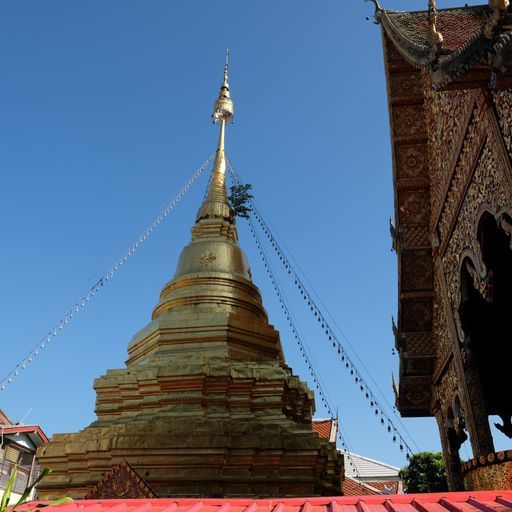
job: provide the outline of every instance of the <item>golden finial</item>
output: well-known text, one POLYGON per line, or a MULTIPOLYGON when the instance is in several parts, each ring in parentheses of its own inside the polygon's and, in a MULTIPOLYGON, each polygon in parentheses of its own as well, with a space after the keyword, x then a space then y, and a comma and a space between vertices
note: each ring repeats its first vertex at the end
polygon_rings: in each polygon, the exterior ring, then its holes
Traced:
POLYGON ((229 50, 226 50, 226 62, 224 68, 224 75, 223 82, 220 88, 219 95, 214 104, 214 111, 212 116, 215 123, 221 122, 220 131, 216 155, 210 183, 206 197, 203 204, 199 209, 196 220, 198 221, 204 218, 215 218, 232 219, 233 214, 228 201, 226 186, 226 159, 224 150, 225 128, 227 123, 233 120, 234 110, 233 103, 230 97, 230 93, 228 81, 228 68, 229 50))
POLYGON ((436 26, 437 18, 437 9, 435 0, 429 0, 429 26, 431 38, 433 43, 437 46, 441 46, 444 40, 442 34, 438 31, 436 26))
POLYGON ((229 49, 226 49, 226 58, 224 72, 224 82, 227 86, 228 75, 229 57, 229 49))
POLYGON ((230 97, 230 93, 228 81, 229 50, 230 49, 226 49, 226 60, 224 70, 224 79, 219 92, 219 97, 215 102, 213 116, 214 122, 224 121, 227 122, 232 121, 234 113, 233 103, 230 97))

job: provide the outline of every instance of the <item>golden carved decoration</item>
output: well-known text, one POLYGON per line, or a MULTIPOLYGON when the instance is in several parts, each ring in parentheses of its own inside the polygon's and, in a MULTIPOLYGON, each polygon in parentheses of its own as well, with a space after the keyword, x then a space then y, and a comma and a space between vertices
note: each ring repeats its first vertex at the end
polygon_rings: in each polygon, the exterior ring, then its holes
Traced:
POLYGON ((512 91, 508 90, 495 90, 493 93, 493 97, 496 108, 496 111, 498 115, 498 120, 502 133, 504 141, 510 156, 512 159, 512 91))
POLYGON ((431 197, 432 221, 438 218, 451 177, 452 170, 459 153, 459 142, 468 123, 472 112, 476 94, 472 91, 446 91, 444 92, 430 92, 427 111, 427 115, 429 130, 429 151, 431 182, 431 197))
POLYGON ((207 253, 203 253, 200 257, 200 262, 204 265, 206 266, 216 260, 217 258, 213 253, 209 252, 207 253))
POLYGON ((489 7, 491 11, 491 15, 488 21, 483 28, 483 32, 486 37, 489 38, 493 37, 494 33, 500 22, 504 14, 507 10, 509 6, 509 0, 489 0, 489 7))
MULTIPOLYGON (((486 271, 482 260, 480 247, 476 237, 476 231, 479 219, 480 210, 478 206, 484 203, 491 203, 496 210, 510 206, 512 202, 512 195, 509 182, 506 178, 505 170, 500 164, 500 160, 497 156, 497 142, 488 140, 484 147, 465 197, 453 232, 442 260, 448 288, 448 296, 454 311, 458 311, 460 303, 460 268, 464 254, 472 254, 477 266, 486 271)), ((456 321, 460 342, 464 338, 458 315, 456 315, 456 321)), ((478 288, 485 296, 485 285, 481 278, 478 288)))
POLYGON ((436 266, 435 275, 435 298, 433 308, 433 331, 435 339, 436 353, 436 365, 434 375, 437 375, 445 365, 453 350, 453 342, 451 333, 449 329, 449 324, 447 312, 447 306, 444 291, 441 282, 440 275, 441 269, 436 266))
POLYGON ((457 165, 454 171, 441 211, 437 228, 441 239, 441 243, 445 244, 447 240, 459 206, 463 199, 466 186, 481 147, 485 133, 484 123, 479 118, 478 111, 478 107, 474 107, 473 114, 467 130, 462 149, 459 156, 457 165))
POLYGON ((432 42, 435 46, 439 46, 443 44, 444 39, 441 33, 437 30, 436 26, 437 20, 437 11, 436 4, 435 0, 429 0, 429 25, 430 35, 432 42))

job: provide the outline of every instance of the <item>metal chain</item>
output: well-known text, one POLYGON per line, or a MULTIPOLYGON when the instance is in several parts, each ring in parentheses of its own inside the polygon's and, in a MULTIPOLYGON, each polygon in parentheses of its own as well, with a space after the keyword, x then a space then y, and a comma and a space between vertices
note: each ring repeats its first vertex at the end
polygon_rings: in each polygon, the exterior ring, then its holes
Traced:
POLYGON ((176 196, 171 200, 167 204, 157 215, 146 229, 137 237, 136 241, 132 243, 128 249, 113 265, 110 270, 103 275, 82 297, 48 332, 33 348, 25 358, 19 362, 13 370, 0 381, 0 391, 4 391, 9 384, 15 379, 52 340, 55 337, 62 332, 65 327, 76 317, 116 274, 151 235, 158 226, 162 223, 178 204, 193 184, 200 176, 214 157, 212 154, 198 169, 180 190, 176 196))

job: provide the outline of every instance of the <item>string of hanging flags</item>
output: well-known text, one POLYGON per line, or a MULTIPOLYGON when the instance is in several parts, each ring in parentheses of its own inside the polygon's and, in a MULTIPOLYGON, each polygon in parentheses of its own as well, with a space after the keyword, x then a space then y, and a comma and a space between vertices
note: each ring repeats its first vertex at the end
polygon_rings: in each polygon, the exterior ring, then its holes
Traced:
MULTIPOLYGON (((288 274, 293 280, 294 284, 322 330, 325 339, 336 352, 341 364, 349 373, 361 393, 366 399, 373 411, 376 418, 391 436, 393 442, 398 444, 400 451, 405 452, 407 459, 414 453, 406 440, 376 396, 368 382, 334 332, 321 309, 317 304, 306 286, 275 238, 256 205, 253 199, 249 199, 250 211, 260 228, 269 241, 272 248, 288 274)), ((226 158, 228 168, 234 183, 238 185, 242 183, 231 163, 229 158, 226 158)))
MULTIPOLYGON (((334 332, 321 309, 317 304, 269 228, 268 224, 252 199, 249 199, 250 212, 269 242, 274 251, 317 321, 330 345, 335 349, 342 364, 353 378, 355 383, 368 402, 381 424, 385 426, 393 441, 398 443, 401 451, 405 451, 407 458, 413 453, 407 442, 383 407, 370 386, 334 332)), ((40 353, 54 338, 62 332, 118 272, 175 208, 194 183, 202 174, 215 155, 211 155, 181 188, 176 196, 168 202, 147 227, 112 266, 48 332, 16 366, 0 382, 0 391, 4 390, 40 353)), ((334 417, 334 409, 322 384, 308 351, 275 275, 258 236, 254 222, 248 218, 251 233, 254 237, 268 273, 302 356, 305 361, 321 400, 332 417, 334 417)), ((226 158, 228 169, 235 184, 242 184, 228 157, 226 158)), ((348 444, 338 428, 338 434, 343 450, 348 452, 348 444)))
POLYGON ((55 337, 61 333, 105 286, 127 262, 129 258, 135 254, 142 245, 162 223, 175 208, 194 183, 202 174, 214 157, 213 153, 199 168, 181 188, 175 197, 173 197, 140 234, 123 255, 115 261, 110 270, 105 273, 46 334, 18 364, 5 377, 0 380, 0 391, 4 391, 9 384, 26 368, 55 337))
MULTIPOLYGON (((322 402, 326 408, 331 418, 336 418, 335 410, 322 384, 317 371, 311 357, 308 352, 305 341, 298 328, 283 291, 272 268, 268 257, 264 249, 253 222, 251 218, 248 218, 249 228, 257 247, 259 253, 263 260, 264 266, 276 293, 281 307, 289 324, 300 352, 309 370, 311 378, 316 388, 318 394, 322 402)), ((356 474, 356 480, 360 479, 359 471, 355 462, 350 454, 351 450, 348 441, 343 436, 340 428, 337 428, 337 435, 343 450, 351 467, 353 467, 356 474)), ((233 175, 233 179, 240 183, 236 175, 233 175)))

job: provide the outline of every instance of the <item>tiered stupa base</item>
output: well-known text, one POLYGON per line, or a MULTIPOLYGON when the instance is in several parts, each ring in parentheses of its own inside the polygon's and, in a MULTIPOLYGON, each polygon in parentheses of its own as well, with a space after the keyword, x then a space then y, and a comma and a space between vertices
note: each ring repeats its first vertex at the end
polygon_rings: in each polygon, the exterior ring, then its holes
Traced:
POLYGON ((39 493, 41 500, 66 495, 76 498, 84 497, 115 465, 125 459, 160 497, 184 496, 237 496, 266 497, 272 496, 339 495, 341 486, 342 459, 333 446, 311 430, 312 395, 306 386, 278 363, 235 363, 220 359, 211 359, 201 364, 185 364, 162 366, 149 365, 111 371, 96 381, 99 420, 79 433, 55 435, 51 443, 39 453, 41 464, 54 469, 50 479, 43 483, 39 493))

